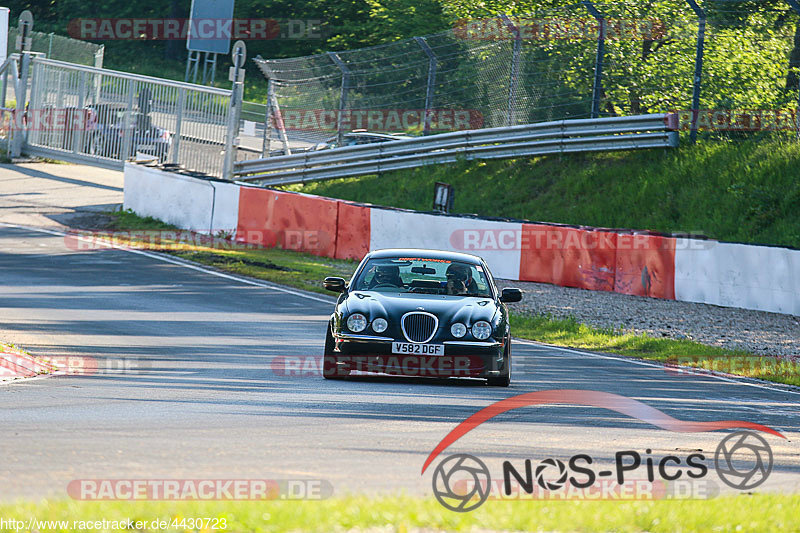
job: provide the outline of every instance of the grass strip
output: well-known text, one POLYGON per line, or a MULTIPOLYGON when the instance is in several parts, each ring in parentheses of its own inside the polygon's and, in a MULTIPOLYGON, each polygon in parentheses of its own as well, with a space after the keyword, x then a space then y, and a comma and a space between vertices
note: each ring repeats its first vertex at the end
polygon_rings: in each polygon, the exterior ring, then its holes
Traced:
POLYGON ((410 531, 422 528, 427 531, 468 531, 472 530, 535 531, 698 532, 702 531, 741 532, 797 531, 797 511, 800 507, 800 495, 762 494, 725 496, 708 500, 604 501, 561 501, 545 500, 503 501, 491 500, 470 513, 457 513, 446 510, 434 498, 421 498, 402 495, 366 496, 347 496, 315 501, 216 502, 87 502, 67 500, 50 500, 0 505, 0 514, 7 522, 0 522, 0 531, 16 531, 8 526, 8 520, 46 520, 54 523, 38 528, 41 532, 86 531, 91 529, 76 527, 71 521, 116 521, 129 519, 148 523, 139 531, 198 531, 204 528, 186 528, 190 519, 213 518, 225 523, 224 532, 335 531, 410 531), (152 520, 162 520, 179 527, 152 528, 152 520), (62 527, 58 521, 69 521, 69 527, 62 527))

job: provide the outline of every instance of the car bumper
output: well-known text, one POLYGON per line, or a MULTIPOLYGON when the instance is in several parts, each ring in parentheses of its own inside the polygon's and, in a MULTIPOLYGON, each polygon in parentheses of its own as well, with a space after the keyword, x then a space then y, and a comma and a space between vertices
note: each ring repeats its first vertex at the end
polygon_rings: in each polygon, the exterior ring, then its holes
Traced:
POLYGON ((498 376, 505 370, 504 343, 496 340, 482 342, 478 341, 458 341, 450 340, 432 344, 444 344, 445 354, 436 356, 430 355, 392 354, 392 342, 407 342, 406 340, 372 335, 340 334, 335 336, 336 352, 328 357, 335 361, 338 368, 346 372, 355 371, 421 377, 476 377, 485 378, 498 376))

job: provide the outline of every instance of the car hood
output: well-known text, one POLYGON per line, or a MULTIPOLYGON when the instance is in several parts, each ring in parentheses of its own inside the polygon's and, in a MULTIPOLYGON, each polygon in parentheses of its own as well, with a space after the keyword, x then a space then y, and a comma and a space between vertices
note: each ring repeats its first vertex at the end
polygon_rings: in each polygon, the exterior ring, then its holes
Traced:
POLYGON ((483 297, 466 297, 441 295, 403 293, 389 293, 374 291, 354 291, 348 294, 345 302, 347 313, 359 312, 366 315, 370 321, 380 317, 397 320, 407 312, 423 310, 436 315, 442 324, 461 322, 469 326, 475 322, 481 320, 491 321, 497 312, 496 304, 491 298, 483 297))

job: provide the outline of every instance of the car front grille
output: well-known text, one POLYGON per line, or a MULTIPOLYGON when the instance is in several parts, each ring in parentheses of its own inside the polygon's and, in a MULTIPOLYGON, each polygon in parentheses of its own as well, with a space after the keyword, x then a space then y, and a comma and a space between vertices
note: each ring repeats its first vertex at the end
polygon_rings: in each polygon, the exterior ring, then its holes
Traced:
POLYGON ((402 320, 402 329, 405 337, 409 342, 422 343, 427 342, 432 338, 436 331, 438 324, 438 319, 433 314, 422 312, 412 312, 405 315, 402 320))

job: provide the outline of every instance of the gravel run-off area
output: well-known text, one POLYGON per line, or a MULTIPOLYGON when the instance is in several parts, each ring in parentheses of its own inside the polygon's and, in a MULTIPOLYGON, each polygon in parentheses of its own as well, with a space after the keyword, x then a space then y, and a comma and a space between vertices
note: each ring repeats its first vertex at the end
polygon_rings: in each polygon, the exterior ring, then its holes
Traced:
POLYGON ((547 314, 561 318, 572 317, 582 323, 601 328, 612 328, 635 333, 646 333, 651 336, 693 340, 700 343, 732 349, 745 350, 754 354, 800 358, 800 317, 752 310, 627 295, 612 292, 594 291, 537 283, 502 280, 497 282, 502 286, 519 287, 524 292, 522 302, 509 305, 512 310, 537 314, 547 314))

